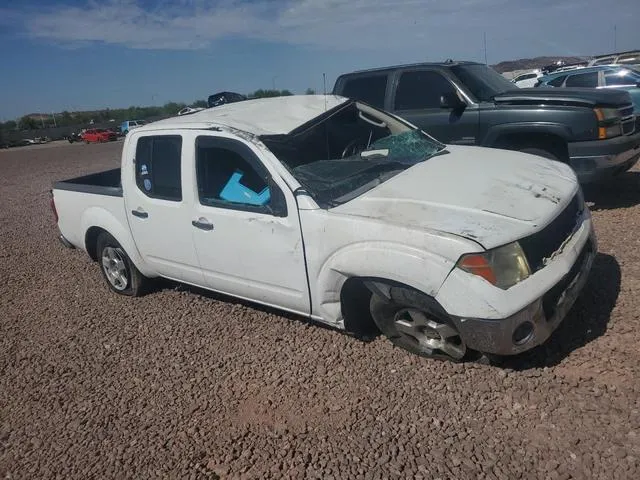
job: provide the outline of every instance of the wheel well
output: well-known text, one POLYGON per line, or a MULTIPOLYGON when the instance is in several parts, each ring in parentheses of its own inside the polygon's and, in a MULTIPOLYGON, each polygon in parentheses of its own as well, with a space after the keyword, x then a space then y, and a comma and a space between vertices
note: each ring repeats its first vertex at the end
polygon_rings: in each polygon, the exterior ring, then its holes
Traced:
POLYGON ((517 150, 527 148, 536 148, 548 151, 558 157, 561 161, 568 162, 569 158, 567 143, 563 138, 557 135, 548 133, 515 133, 513 134, 506 134, 499 137, 493 145, 496 148, 501 148, 511 150, 517 150))
POLYGON ((344 321, 345 330, 358 336, 367 336, 371 334, 377 334, 378 330, 371 315, 369 306, 372 293, 365 285, 365 280, 370 280, 360 277, 351 277, 346 280, 343 285, 340 292, 341 309, 344 321))
POLYGON ((97 242, 98 236, 103 232, 107 231, 99 227, 92 227, 88 229, 85 235, 85 244, 86 250, 88 254, 94 261, 98 261, 97 242))

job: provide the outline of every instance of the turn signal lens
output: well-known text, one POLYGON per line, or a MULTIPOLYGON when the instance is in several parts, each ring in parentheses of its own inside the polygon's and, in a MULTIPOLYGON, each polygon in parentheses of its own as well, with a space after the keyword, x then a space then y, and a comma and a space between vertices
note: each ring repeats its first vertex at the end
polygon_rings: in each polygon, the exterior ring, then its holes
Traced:
POLYGON ((482 277, 490 283, 502 289, 507 289, 525 279, 531 274, 529 265, 523 250, 518 242, 513 243, 484 252, 480 254, 475 253, 462 256, 458 262, 457 266, 467 272, 482 277))
POLYGON ((482 254, 478 255, 472 254, 462 258, 458 265, 462 269, 468 272, 483 278, 492 284, 496 286, 497 279, 492 267, 489 263, 486 257, 482 254))

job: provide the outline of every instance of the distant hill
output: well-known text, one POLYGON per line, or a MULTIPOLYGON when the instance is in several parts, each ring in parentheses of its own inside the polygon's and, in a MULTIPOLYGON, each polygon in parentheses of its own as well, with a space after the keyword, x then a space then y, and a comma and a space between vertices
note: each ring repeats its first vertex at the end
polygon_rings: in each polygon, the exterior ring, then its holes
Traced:
POLYGON ((506 61, 501 62, 492 66, 497 72, 501 73, 522 70, 536 69, 556 62, 560 60, 564 61, 566 63, 576 63, 588 60, 588 57, 573 57, 559 56, 555 57, 545 56, 528 59, 522 59, 506 61))

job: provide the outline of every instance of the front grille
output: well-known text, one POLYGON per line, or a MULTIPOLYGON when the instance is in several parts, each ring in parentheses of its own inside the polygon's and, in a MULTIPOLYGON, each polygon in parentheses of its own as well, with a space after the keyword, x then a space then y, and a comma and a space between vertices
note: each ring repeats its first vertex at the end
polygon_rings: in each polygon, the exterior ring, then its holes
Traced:
POLYGON ((544 261, 557 251, 573 231, 576 226, 578 220, 578 216, 582 213, 583 205, 581 204, 580 195, 576 194, 567 206, 552 222, 539 232, 522 239, 519 242, 528 260, 532 273, 537 271, 544 267, 544 261))
POLYGON ((551 320, 556 310, 560 297, 579 273, 587 259, 587 255, 593 251, 593 245, 591 239, 589 238, 586 243, 569 272, 553 287, 543 296, 543 312, 544 310, 546 320, 551 320))
POLYGON ((634 108, 632 104, 618 109, 621 117, 621 122, 623 135, 629 135, 633 134, 636 130, 636 119, 633 112, 634 108))

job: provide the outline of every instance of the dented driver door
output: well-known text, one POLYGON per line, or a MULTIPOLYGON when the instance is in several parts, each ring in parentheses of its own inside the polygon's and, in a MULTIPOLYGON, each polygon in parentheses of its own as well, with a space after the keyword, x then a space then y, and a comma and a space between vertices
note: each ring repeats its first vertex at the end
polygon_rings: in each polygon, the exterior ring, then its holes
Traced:
POLYGON ((310 306, 300 226, 293 194, 279 178, 271 179, 270 173, 260 159, 259 152, 249 143, 226 137, 222 133, 215 135, 202 133, 195 137, 195 165, 194 206, 192 218, 192 233, 202 271, 208 287, 217 291, 302 314, 309 314, 310 306))

